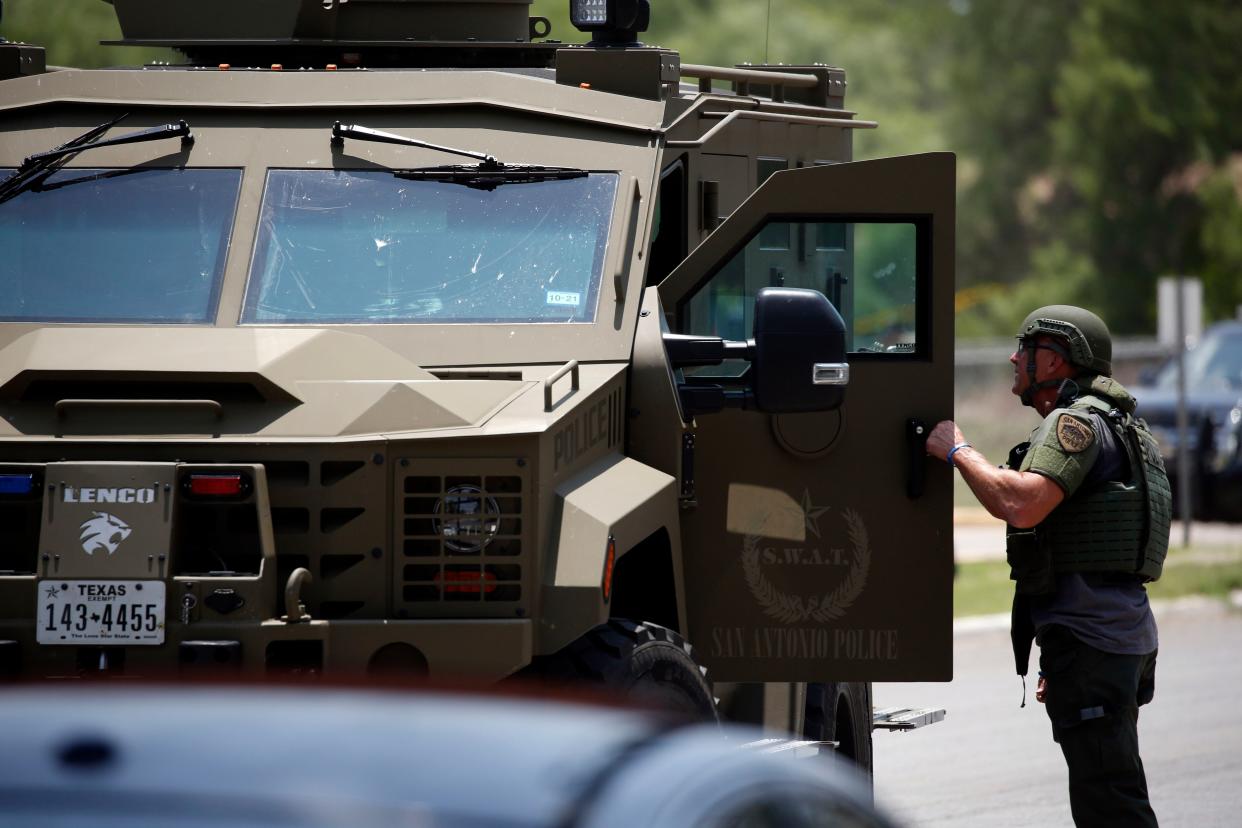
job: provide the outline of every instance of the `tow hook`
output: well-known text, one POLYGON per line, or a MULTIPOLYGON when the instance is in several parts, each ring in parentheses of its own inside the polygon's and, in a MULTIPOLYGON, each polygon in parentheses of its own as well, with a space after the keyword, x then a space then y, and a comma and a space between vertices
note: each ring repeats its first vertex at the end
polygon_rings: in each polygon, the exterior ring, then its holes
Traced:
POLYGON ((313 579, 309 570, 303 567, 298 567, 290 574, 285 589, 285 603, 287 615, 281 617, 285 623, 292 624, 311 620, 311 616, 306 611, 305 606, 301 600, 301 593, 303 585, 313 579))

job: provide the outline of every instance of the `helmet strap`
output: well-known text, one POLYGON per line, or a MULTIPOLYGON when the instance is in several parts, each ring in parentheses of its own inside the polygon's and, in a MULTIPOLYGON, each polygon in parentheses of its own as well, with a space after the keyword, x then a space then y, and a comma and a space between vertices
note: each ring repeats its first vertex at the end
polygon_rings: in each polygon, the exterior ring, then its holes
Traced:
POLYGON ((1076 382, 1068 378, 1037 381, 1036 376, 1036 351, 1040 349, 1051 350, 1070 363, 1070 357, 1068 351, 1058 343, 1037 344, 1033 338, 1029 340, 1023 339, 1022 343, 1027 357, 1025 365, 1025 370, 1029 381, 1027 387, 1020 395, 1020 399, 1024 406, 1035 407, 1034 397, 1040 391, 1046 388, 1058 388, 1058 400, 1065 396, 1067 385, 1072 385, 1074 397, 1078 396, 1080 390, 1076 382))
POLYGON ((1058 391, 1057 403, 1059 407, 1076 399, 1081 396, 1081 388, 1074 378, 1066 378, 1061 381, 1058 391))

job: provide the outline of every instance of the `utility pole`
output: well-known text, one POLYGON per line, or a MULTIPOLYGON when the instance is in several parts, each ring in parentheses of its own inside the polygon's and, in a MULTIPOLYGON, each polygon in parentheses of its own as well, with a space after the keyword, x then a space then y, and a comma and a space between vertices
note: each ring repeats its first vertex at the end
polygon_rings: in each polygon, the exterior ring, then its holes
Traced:
POLYGON ((1190 546, 1192 514, 1192 476, 1191 455, 1189 449, 1189 420, 1186 396, 1186 353, 1185 276, 1180 274, 1177 278, 1176 305, 1176 355, 1178 367, 1177 378, 1178 403, 1177 408, 1177 451, 1178 476, 1180 483, 1178 495, 1182 524, 1182 546, 1186 549, 1190 546))

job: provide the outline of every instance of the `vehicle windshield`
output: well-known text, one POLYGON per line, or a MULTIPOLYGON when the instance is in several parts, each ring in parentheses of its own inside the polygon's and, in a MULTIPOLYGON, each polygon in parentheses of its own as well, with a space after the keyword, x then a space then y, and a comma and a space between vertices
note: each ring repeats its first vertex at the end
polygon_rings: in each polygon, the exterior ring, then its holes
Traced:
MULTIPOLYGON (((1242 388, 1242 332, 1233 331, 1225 333, 1210 333, 1194 348, 1187 352, 1185 361, 1187 388, 1194 390, 1208 390, 1235 391, 1242 388)), ((1177 389, 1178 372, 1176 359, 1164 365, 1156 376, 1155 387, 1170 390, 1177 389)))
POLYGON ((592 174, 584 178, 501 185, 490 191, 456 184, 402 179, 387 171, 272 170, 268 174, 242 322, 259 324, 336 323, 586 323, 594 321, 617 183, 616 174, 592 174))
POLYGON ((0 321, 150 323, 201 323, 213 320, 241 181, 240 169, 60 169, 34 188, 0 204, 0 321))

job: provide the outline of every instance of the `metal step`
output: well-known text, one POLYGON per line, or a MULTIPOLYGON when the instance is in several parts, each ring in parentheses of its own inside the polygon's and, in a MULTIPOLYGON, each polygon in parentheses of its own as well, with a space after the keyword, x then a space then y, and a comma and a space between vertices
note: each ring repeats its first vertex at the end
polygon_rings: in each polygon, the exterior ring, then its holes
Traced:
POLYGON ((838 742, 822 741, 811 741, 776 738, 766 738, 739 745, 740 750, 749 750, 765 754, 779 754, 798 759, 810 758, 819 755, 821 750, 836 750, 838 742))
POLYGON ((873 728, 882 730, 903 731, 916 729, 942 721, 945 717, 946 710, 938 708, 909 708, 891 707, 873 711, 873 728))

